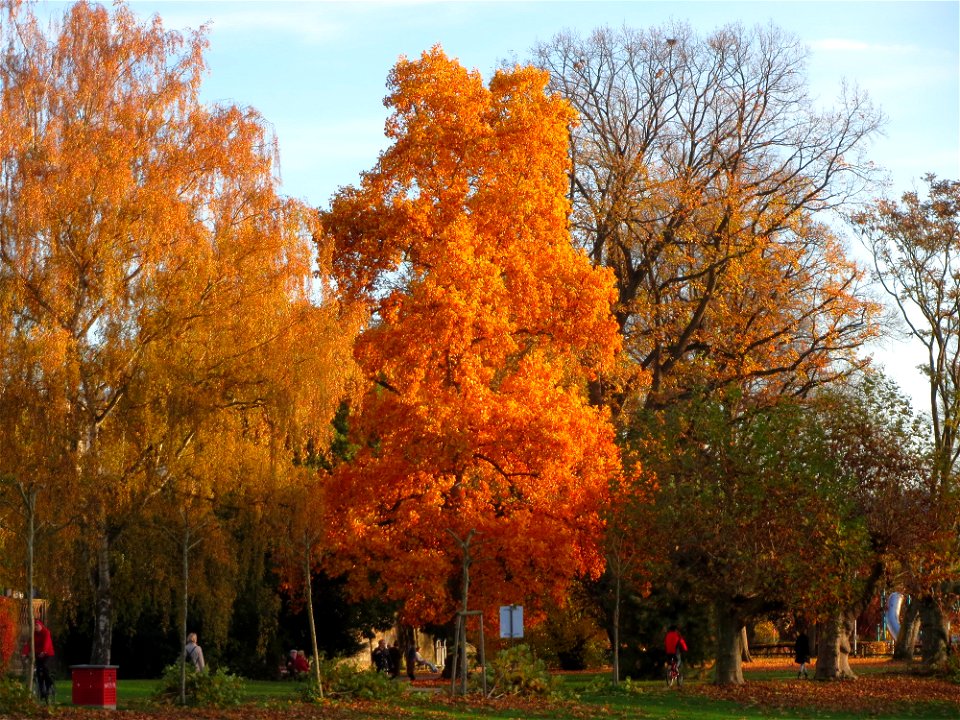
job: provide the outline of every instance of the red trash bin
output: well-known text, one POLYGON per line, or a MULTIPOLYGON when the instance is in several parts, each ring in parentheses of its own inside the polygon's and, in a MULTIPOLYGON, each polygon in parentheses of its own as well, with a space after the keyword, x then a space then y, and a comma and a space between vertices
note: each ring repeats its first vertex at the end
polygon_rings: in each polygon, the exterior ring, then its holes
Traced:
POLYGON ((70 665, 72 677, 72 701, 74 705, 99 707, 106 709, 116 709, 117 699, 117 666, 113 665, 70 665))

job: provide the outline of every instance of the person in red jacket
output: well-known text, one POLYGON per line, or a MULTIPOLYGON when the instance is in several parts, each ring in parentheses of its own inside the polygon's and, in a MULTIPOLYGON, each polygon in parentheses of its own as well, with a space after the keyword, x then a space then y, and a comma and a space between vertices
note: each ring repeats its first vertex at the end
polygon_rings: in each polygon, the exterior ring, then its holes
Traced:
POLYGON ((681 660, 681 652, 686 652, 688 648, 685 641, 676 625, 671 625, 665 637, 665 650, 668 662, 674 657, 676 658, 677 667, 679 668, 681 660))
POLYGON ((310 669, 309 661, 307 659, 303 650, 298 650, 295 657, 293 659, 293 669, 294 675, 302 675, 308 673, 310 669))
MULTIPOLYGON (((55 655, 54 647, 50 631, 39 618, 35 618, 34 635, 35 663, 39 695, 45 699, 49 693, 52 682, 48 665, 49 660, 55 655)), ((23 656, 29 656, 30 650, 29 642, 23 646, 22 652, 23 656)))

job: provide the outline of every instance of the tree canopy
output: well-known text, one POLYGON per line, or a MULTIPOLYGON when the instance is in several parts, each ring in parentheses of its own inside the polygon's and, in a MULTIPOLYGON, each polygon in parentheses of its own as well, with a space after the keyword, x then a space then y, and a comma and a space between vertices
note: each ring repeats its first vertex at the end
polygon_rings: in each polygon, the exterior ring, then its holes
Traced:
POLYGON ((808 95, 804 51, 798 40, 774 27, 749 29, 733 24, 701 37, 682 22, 644 30, 599 28, 586 38, 566 32, 536 46, 533 62, 550 72, 550 88, 569 100, 580 121, 571 131, 572 173, 569 190, 573 203, 574 236, 596 265, 612 268, 617 280, 616 316, 630 363, 610 379, 602 395, 615 412, 634 403, 662 404, 694 387, 739 385, 754 395, 800 395, 863 364, 855 350, 875 334, 876 307, 862 298, 862 274, 819 216, 825 210, 841 207, 861 190, 872 173, 864 153, 883 120, 865 97, 845 88, 835 110, 819 110, 808 95))
POLYGON ((598 572, 598 510, 610 479, 618 473, 618 457, 606 411, 588 406, 585 383, 614 362, 619 340, 610 312, 613 291, 609 272, 594 268, 571 244, 567 227, 567 128, 574 118, 566 102, 545 93, 546 74, 526 67, 496 73, 488 86, 436 47, 415 60, 400 60, 390 75, 388 135, 392 143, 358 188, 343 189, 323 218, 326 239, 333 245, 335 276, 342 291, 366 304, 371 321, 358 338, 355 355, 370 385, 355 413, 358 453, 333 479, 330 496, 338 523, 334 530, 354 569, 373 576, 389 596, 406 597, 408 615, 421 621, 449 617, 459 593, 450 586, 460 564, 455 540, 476 531, 479 541, 470 575, 486 608, 502 601, 536 603, 536 596, 559 588, 577 573, 598 572))
POLYGON ((3 346, 19 349, 3 358, 13 364, 30 355, 38 360, 30 374, 4 371, 6 384, 31 383, 57 399, 66 421, 46 430, 61 433, 52 441, 76 480, 77 493, 60 496, 75 512, 89 548, 98 607, 93 660, 109 663, 113 611, 111 545, 171 477, 185 451, 224 414, 271 409, 271 426, 291 428, 278 422, 314 411, 313 427, 322 428, 337 406, 350 363, 319 348, 351 336, 338 321, 338 311, 317 307, 312 279, 316 260, 310 241, 316 230, 316 212, 304 204, 278 195, 274 143, 266 124, 255 111, 235 106, 207 106, 198 99, 206 41, 201 31, 185 38, 155 22, 141 24, 123 4, 112 10, 82 2, 69 7, 58 27, 45 33, 26 4, 6 3, 1 30, 6 51, 0 70, 0 177, 5 190, 0 201, 0 295, 5 310, 3 346), (299 394, 298 412, 283 414, 284 399, 299 394), (321 375, 322 362, 334 357, 337 364, 321 375), (298 348, 315 346, 307 364, 298 348), (305 384, 295 370, 319 382, 305 384))

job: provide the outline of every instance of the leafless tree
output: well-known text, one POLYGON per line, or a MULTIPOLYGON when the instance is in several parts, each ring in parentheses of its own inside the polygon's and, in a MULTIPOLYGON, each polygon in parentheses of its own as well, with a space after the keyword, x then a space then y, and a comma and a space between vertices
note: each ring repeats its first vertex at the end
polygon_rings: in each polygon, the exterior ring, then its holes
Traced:
MULTIPOLYGON (((817 219, 821 212, 842 207, 871 183, 877 172, 862 154, 884 119, 864 95, 844 85, 835 109, 821 110, 809 94, 805 69, 807 51, 797 39, 772 26, 747 29, 733 24, 702 38, 682 23, 646 30, 600 28, 587 38, 563 33, 534 49, 534 62, 551 74, 551 88, 568 99, 579 114, 579 124, 571 129, 573 226, 576 238, 595 263, 613 268, 618 291, 617 317, 637 373, 611 388, 593 388, 617 412, 649 381, 645 402, 662 402, 669 385, 683 385, 682 372, 694 359, 710 357, 719 381, 775 383, 775 392, 804 393, 817 379, 796 371, 815 355, 832 358, 861 343, 867 318, 853 311, 827 333, 821 318, 836 314, 837 298, 859 292, 859 275, 848 265, 833 263, 832 290, 823 285, 824 259, 838 257, 838 243, 817 219), (733 352, 711 335, 711 315, 721 298, 729 298, 741 261, 770 244, 793 251, 786 257, 765 256, 773 274, 793 273, 803 302, 784 308, 768 287, 740 300, 739 312, 746 326, 766 308, 779 307, 783 320, 756 333, 751 345, 733 352), (769 354, 764 367, 750 368, 742 357, 777 345, 794 347, 780 357, 769 354)), ((820 362, 820 373, 836 372, 836 363, 820 362)))

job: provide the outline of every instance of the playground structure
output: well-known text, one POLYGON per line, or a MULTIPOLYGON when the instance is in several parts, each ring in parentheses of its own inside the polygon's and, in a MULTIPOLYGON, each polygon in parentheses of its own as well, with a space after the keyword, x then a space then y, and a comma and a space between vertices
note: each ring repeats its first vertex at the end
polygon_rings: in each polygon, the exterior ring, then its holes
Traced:
MULTIPOLYGON (((905 603, 909 603, 911 599, 899 592, 895 591, 890 593, 886 603, 886 609, 883 619, 885 632, 884 637, 889 637, 890 642, 896 642, 899 635, 901 625, 900 620, 900 614, 905 603)), ((957 621, 960 617, 958 613, 959 607, 955 605, 952 612, 952 616, 948 614, 947 631, 948 642, 952 645, 960 645, 960 638, 955 629, 958 625, 957 621)))
POLYGON ((892 641, 896 641, 899 634, 900 626, 899 616, 904 600, 904 596, 898 592, 892 592, 889 596, 887 602, 886 612, 884 617, 886 629, 890 635, 892 641))

